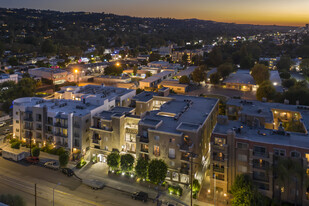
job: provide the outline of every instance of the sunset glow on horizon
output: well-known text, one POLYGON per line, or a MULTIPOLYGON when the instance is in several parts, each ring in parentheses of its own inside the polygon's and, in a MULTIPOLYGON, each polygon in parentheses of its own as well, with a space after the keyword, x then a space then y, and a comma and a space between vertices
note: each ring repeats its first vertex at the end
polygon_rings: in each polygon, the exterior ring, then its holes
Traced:
POLYGON ((288 0, 228 0, 177 0, 126 0, 58 0, 51 1, 43 0, 3 0, 0 4, 1 7, 14 8, 23 8, 46 9, 62 11, 77 11, 100 12, 113 13, 121 15, 127 15, 141 17, 164 17, 182 19, 186 19, 195 18, 205 20, 211 20, 221 22, 229 22, 245 24, 275 25, 303 26, 309 22, 309 15, 308 11, 309 5, 309 0, 296 0, 292 1, 288 0))

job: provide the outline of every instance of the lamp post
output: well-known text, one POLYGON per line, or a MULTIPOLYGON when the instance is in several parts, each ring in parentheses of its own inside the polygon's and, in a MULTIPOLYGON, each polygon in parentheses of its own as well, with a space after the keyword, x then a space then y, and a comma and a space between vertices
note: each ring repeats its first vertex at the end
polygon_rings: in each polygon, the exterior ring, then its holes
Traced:
POLYGON ((76 76, 76 81, 78 86, 78 71, 79 73, 78 69, 75 69, 74 72, 76 76))
POLYGON ((60 182, 58 183, 57 184, 53 189, 53 206, 54 206, 54 190, 60 185, 62 184, 60 182))

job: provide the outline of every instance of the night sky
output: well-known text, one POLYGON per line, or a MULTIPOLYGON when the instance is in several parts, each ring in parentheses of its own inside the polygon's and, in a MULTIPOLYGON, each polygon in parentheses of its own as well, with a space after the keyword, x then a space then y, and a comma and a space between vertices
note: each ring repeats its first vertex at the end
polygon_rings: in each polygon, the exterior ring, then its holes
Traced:
POLYGON ((0 0, 0 7, 13 8, 24 8, 47 9, 63 11, 81 11, 102 12, 143 17, 167 17, 184 19, 187 18, 194 18, 226 22, 242 23, 263 24, 291 25, 302 26, 309 22, 309 0, 0 0))

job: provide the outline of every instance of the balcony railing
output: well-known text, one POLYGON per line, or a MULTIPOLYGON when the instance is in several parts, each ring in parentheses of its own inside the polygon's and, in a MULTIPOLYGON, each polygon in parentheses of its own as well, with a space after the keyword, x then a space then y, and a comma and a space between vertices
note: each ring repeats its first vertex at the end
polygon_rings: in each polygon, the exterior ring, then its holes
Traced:
POLYGON ((262 164, 258 163, 253 163, 253 168, 267 170, 269 167, 269 165, 262 164))
POLYGON ((220 146, 222 145, 217 145, 213 144, 212 147, 213 149, 218 150, 224 150, 225 149, 224 145, 220 146))
POLYGON ((62 124, 59 122, 57 122, 53 125, 56 127, 66 128, 69 126, 66 124, 62 124))
POLYGON ((214 156, 213 155, 213 160, 218 161, 224 162, 224 157, 214 156))
POLYGON ((141 152, 143 152, 148 153, 148 149, 142 148, 141 147, 141 152))
POLYGON ((32 123, 33 119, 32 117, 26 117, 25 116, 24 121, 31 121, 32 123))
POLYGON ((260 152, 258 152, 254 151, 253 154, 253 156, 263 157, 268 158, 269 157, 268 153, 260 152))
POLYGON ((68 136, 68 135, 61 133, 56 133, 55 136, 57 136, 67 138, 68 136))
POLYGON ((97 144, 99 144, 100 140, 98 139, 92 139, 92 143, 97 144))
POLYGON ((181 158, 181 160, 185 161, 189 161, 190 160, 189 156, 186 156, 182 155, 181 158))
POLYGON ((140 142, 147 143, 149 143, 149 141, 148 137, 146 137, 140 136, 140 142))
POLYGON ((188 176, 189 172, 189 168, 187 167, 183 167, 180 169, 180 173, 185 174, 187 174, 188 176))
POLYGON ((223 168, 221 167, 213 167, 213 171, 215 172, 224 173, 224 166, 223 168))
POLYGON ((267 182, 269 181, 269 177, 268 176, 264 176, 258 175, 253 174, 253 179, 255 180, 267 182))

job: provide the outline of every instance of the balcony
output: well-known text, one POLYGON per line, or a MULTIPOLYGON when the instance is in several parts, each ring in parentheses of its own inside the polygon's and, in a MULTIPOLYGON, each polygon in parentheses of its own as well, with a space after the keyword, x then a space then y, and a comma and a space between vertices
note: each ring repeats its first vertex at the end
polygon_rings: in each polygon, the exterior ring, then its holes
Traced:
POLYGON ((138 141, 145 143, 149 143, 149 141, 148 137, 146 137, 140 136, 140 140, 138 141))
POLYGON ((25 116, 24 121, 27 121, 32 122, 33 120, 33 118, 31 117, 26 117, 25 116))
POLYGON ((56 127, 67 128, 68 126, 69 125, 63 124, 59 123, 61 122, 57 122, 53 125, 56 127))
POLYGON ((260 157, 269 158, 269 154, 267 153, 262 152, 258 152, 254 151, 253 153, 253 157, 254 156, 260 157))
POLYGON ((212 147, 214 150, 224 150, 225 148, 225 146, 224 145, 220 146, 222 145, 217 145, 213 144, 212 147))
POLYGON ((25 124, 24 129, 29 130, 33 130, 33 126, 26 125, 25 124))
POLYGON ((189 144, 185 142, 184 143, 180 145, 180 151, 187 152, 192 152, 192 151, 194 144, 192 143, 193 144, 189 144))
POLYGON ((189 155, 182 155, 181 158, 181 160, 186 161, 190 161, 189 155))
POLYGON ((114 129, 107 127, 103 127, 94 126, 90 127, 90 129, 100 131, 105 131, 112 132, 113 130, 114 129))
POLYGON ((56 133, 55 136, 57 136, 67 138, 68 137, 67 134, 60 133, 56 133))
POLYGON ((100 140, 98 139, 92 139, 92 143, 95 144, 99 144, 100 142, 100 140))
POLYGON ((257 174, 253 173, 253 179, 256 180, 265 182, 269 182, 269 177, 267 176, 259 175, 255 175, 257 174))
POLYGON ((213 170, 215 172, 224 173, 224 167, 215 167, 214 165, 213 170))
POLYGON ((180 169, 180 173, 184 174, 189 175, 189 167, 183 167, 180 169))
POLYGON ((267 164, 253 163, 253 168, 265 170, 269 169, 269 165, 267 164))
POLYGON ((80 128, 80 124, 76 123, 74 123, 73 126, 75 128, 80 128))
POLYGON ((48 130, 47 129, 46 134, 53 134, 53 131, 52 130, 48 130))
POLYGON ((224 162, 225 159, 223 158, 225 157, 213 156, 213 160, 216 161, 224 162))

